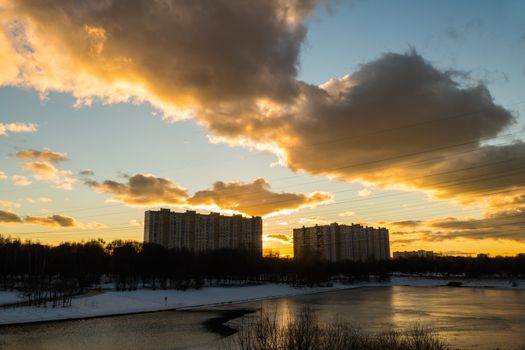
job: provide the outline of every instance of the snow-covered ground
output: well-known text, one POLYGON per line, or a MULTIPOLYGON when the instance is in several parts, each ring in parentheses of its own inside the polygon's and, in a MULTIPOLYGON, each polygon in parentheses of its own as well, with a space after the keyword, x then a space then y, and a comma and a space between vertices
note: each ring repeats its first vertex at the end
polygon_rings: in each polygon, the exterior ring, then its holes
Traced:
POLYGON ((294 288, 287 285, 275 284, 265 284, 254 286, 228 287, 214 287, 183 291, 173 290, 149 290, 145 289, 134 291, 109 291, 96 295, 74 298, 71 307, 63 308, 24 307, 6 308, 0 309, 0 324, 9 324, 81 318, 142 312, 192 308, 196 307, 261 299, 266 298, 297 295, 341 289, 346 287, 339 285, 332 287, 302 288, 294 288))
MULTIPOLYGON (((403 277, 399 276, 392 278, 390 282, 380 283, 363 283, 348 285, 336 284, 332 287, 296 288, 281 284, 267 284, 252 286, 224 287, 212 287, 195 290, 180 291, 174 290, 149 290, 145 289, 134 291, 107 291, 100 294, 74 298, 71 307, 65 308, 22 307, 8 308, 0 308, 0 324, 11 324, 57 320, 74 319, 152 311, 189 309, 226 303, 234 303, 269 298, 299 295, 363 287, 392 286, 411 286, 424 287, 443 286, 449 281, 461 281, 465 287, 482 287, 518 289, 525 290, 525 280, 516 281, 518 285, 513 288, 508 280, 484 279, 475 280, 463 279, 448 279, 403 277)), ((0 291, 0 304, 15 302, 19 299, 16 293, 0 291)))
POLYGON ((15 303, 19 301, 22 301, 22 299, 18 292, 0 290, 0 305, 10 304, 15 303))

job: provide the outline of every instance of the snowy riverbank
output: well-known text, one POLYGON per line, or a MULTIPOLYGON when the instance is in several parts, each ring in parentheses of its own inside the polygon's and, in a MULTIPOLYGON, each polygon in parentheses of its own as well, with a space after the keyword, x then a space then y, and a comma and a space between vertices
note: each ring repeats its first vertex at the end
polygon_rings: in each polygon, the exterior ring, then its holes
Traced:
MULTIPOLYGON (((157 311, 190 309, 207 306, 289 296, 293 296, 363 287, 394 286, 405 286, 428 287, 442 286, 451 281, 461 281, 463 287, 514 289, 525 290, 525 280, 516 281, 518 285, 513 287, 509 280, 491 279, 460 279, 403 277, 398 276, 392 278, 390 282, 378 283, 359 283, 350 285, 336 284, 332 287, 296 288, 281 284, 267 284, 252 286, 220 287, 212 287, 195 290, 180 291, 176 290, 155 290, 143 289, 135 291, 106 291, 99 294, 74 298, 71 307, 65 308, 24 307, 0 308, 0 325, 74 319, 157 311)), ((0 291, 0 305, 19 301, 17 293, 12 292, 0 291)))

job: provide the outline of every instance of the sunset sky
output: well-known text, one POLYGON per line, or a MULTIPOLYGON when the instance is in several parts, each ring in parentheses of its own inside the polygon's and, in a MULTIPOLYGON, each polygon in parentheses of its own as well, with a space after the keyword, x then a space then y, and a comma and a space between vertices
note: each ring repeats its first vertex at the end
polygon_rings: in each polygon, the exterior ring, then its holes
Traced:
POLYGON ((336 222, 389 227, 392 251, 426 249, 455 255, 483 253, 513 255, 525 251, 525 1, 414 1, 217 0, 201 1, 139 0, 0 0, 0 234, 49 243, 97 238, 142 240, 144 210, 163 207, 264 216, 264 248, 292 254, 291 228, 336 222))

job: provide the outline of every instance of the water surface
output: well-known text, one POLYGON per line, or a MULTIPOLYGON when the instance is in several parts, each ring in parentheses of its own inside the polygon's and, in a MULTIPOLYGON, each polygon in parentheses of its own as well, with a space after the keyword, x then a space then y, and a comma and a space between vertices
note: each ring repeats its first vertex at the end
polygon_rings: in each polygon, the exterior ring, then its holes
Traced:
POLYGON ((122 316, 36 324, 32 325, 5 327, 0 327, 0 349, 27 350, 116 350, 139 349, 171 350, 180 349, 204 349, 215 348, 217 341, 224 336, 210 331, 205 323, 211 319, 222 316, 217 311, 184 312, 168 311, 161 312, 122 316))
POLYGON ((400 331, 405 331, 418 324, 431 328, 451 345, 463 349, 493 349, 499 347, 505 349, 514 349, 525 345, 525 291, 488 289, 483 288, 415 287, 393 287, 365 288, 337 292, 267 300, 242 304, 242 307, 262 309, 267 312, 277 313, 279 319, 286 319, 308 306, 315 310, 321 320, 327 322, 337 320, 349 323, 365 331, 376 332, 392 329, 400 331))
MULTIPOLYGON (((275 312, 284 320, 309 304, 318 314, 322 321, 338 320, 351 323, 366 331, 381 331, 387 329, 406 330, 417 322, 433 328, 451 345, 463 349, 493 349, 497 347, 511 349, 525 345, 525 291, 486 289, 434 287, 429 288, 415 287, 382 287, 378 288, 365 288, 312 295, 282 298, 210 308, 196 312, 185 312, 173 311, 83 320, 5 327, 0 328, 0 349, 35 350, 85 350, 89 349, 106 350, 150 349, 156 350, 179 349, 214 349, 223 335, 212 331, 206 324, 211 319, 223 316, 223 310, 262 309, 268 312, 275 312)), ((241 317, 229 322, 234 325, 245 320, 241 317)))

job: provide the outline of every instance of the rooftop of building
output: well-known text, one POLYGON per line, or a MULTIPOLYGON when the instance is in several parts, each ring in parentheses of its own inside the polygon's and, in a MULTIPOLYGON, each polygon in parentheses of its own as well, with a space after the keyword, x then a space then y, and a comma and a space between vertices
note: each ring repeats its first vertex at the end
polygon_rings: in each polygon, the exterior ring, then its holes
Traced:
POLYGON ((214 212, 204 213, 200 213, 194 210, 187 210, 184 212, 172 211, 171 209, 167 208, 161 208, 158 210, 148 210, 145 212, 161 212, 168 213, 185 214, 189 214, 206 216, 210 216, 215 215, 213 216, 232 217, 238 217, 250 219, 251 218, 262 218, 259 216, 245 216, 241 214, 223 215, 225 214, 214 212))
POLYGON ((313 226, 303 226, 298 228, 294 228, 294 230, 306 229, 310 229, 322 227, 336 226, 343 227, 360 227, 366 229, 388 229, 385 227, 378 227, 368 226, 356 223, 346 224, 340 224, 336 222, 330 224, 320 225, 317 224, 313 226))

